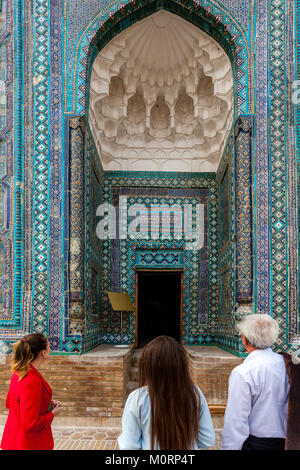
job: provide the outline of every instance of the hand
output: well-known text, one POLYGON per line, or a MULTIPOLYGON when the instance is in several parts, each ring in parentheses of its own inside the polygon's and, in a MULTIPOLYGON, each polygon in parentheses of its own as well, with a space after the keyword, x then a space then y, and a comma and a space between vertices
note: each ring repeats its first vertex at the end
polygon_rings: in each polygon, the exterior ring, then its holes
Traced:
POLYGON ((53 400, 55 401, 51 401, 48 408, 48 412, 52 411, 55 406, 61 406, 61 402, 59 401, 53 400))
POLYGON ((55 401, 50 402, 53 403, 53 407, 60 406, 63 404, 59 401, 53 400, 55 401))
POLYGON ((52 410, 53 415, 56 416, 58 415, 63 411, 61 406, 60 405, 56 405, 52 410))

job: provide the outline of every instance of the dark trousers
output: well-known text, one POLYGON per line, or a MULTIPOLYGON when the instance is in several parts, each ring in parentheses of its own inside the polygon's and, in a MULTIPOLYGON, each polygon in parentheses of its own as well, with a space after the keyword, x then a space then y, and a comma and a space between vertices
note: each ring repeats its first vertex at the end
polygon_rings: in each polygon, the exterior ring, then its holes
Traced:
POLYGON ((241 450, 268 450, 272 451, 277 450, 284 450, 285 444, 285 439, 281 438, 261 438, 251 435, 249 435, 249 436, 246 441, 245 441, 241 450))

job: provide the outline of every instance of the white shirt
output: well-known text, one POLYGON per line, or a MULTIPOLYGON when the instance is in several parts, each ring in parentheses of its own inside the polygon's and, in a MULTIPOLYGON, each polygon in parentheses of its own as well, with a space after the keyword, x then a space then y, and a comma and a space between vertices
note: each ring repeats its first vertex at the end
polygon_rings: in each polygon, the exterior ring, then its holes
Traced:
POLYGON ((242 364, 233 369, 229 379, 228 400, 225 414, 222 446, 222 450, 240 450, 244 442, 250 434, 259 437, 286 438, 286 428, 289 384, 285 366, 283 356, 273 352, 271 348, 263 350, 255 350, 249 354, 242 364))
MULTIPOLYGON (((124 410, 122 420, 122 432, 118 439, 119 450, 151 450, 151 436, 150 432, 151 410, 150 399, 148 391, 148 387, 142 387, 131 392, 127 399, 124 410)), ((212 447, 215 442, 215 434, 209 409, 205 398, 199 387, 196 386, 201 398, 201 405, 199 429, 198 438, 194 445, 193 449, 212 447)), ((158 444, 154 448, 159 449, 158 444)))

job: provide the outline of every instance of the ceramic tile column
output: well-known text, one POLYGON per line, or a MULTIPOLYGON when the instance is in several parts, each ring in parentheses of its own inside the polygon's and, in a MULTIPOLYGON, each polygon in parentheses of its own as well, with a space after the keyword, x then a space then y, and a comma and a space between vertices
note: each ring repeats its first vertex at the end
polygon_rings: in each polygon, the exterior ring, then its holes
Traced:
POLYGON ((84 197, 84 187, 83 183, 84 171, 84 152, 85 122, 82 116, 69 118, 69 190, 69 267, 69 334, 84 334, 84 209, 83 205, 84 197))
POLYGON ((236 122, 234 131, 235 139, 235 154, 236 202, 236 263, 237 303, 248 304, 252 302, 253 290, 253 258, 252 235, 252 161, 251 157, 252 147, 252 139, 253 117, 248 115, 240 115, 236 122))

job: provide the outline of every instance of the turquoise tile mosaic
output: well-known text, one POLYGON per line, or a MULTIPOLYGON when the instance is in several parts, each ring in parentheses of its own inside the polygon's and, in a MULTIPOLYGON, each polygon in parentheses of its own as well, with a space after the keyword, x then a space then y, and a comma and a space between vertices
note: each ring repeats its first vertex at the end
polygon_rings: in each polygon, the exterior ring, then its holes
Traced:
MULTIPOLYGON (((134 301, 134 266, 173 265, 193 274, 191 279, 184 278, 186 301, 184 305, 184 342, 191 344, 215 343, 238 354, 242 352, 234 327, 236 314, 246 305, 257 311, 271 314, 281 324, 278 348, 291 351, 299 341, 299 176, 299 104, 292 98, 296 80, 300 80, 300 1, 268 0, 134 0, 130 1, 84 0, 36 0, 29 2, 2 0, 0 16, 0 352, 10 352, 12 343, 27 331, 41 331, 49 335, 52 350, 78 354, 92 348, 101 342, 116 342, 120 340, 117 323, 105 302, 105 290, 114 286, 129 289, 134 301), (247 141, 246 160, 242 158, 244 141, 232 132, 216 175, 146 173, 103 173, 88 126, 89 80, 93 60, 101 48, 114 36, 135 22, 161 8, 173 12, 207 32, 219 42, 230 58, 234 72, 234 121, 251 119, 251 135, 243 135, 247 141), (115 243, 100 242, 95 235, 95 211, 98 203, 122 194, 133 200, 157 198, 161 201, 176 198, 181 201, 204 197, 201 191, 206 191, 206 255, 201 262, 195 254, 186 255, 178 240, 143 240, 115 243), (69 121, 74 118, 85 123, 79 155, 82 163, 77 186, 72 179, 74 156, 69 121), (82 250, 83 263, 78 271, 80 288, 75 287, 69 267, 76 237, 82 250), (76 219, 76 195, 81 223, 78 237, 70 220, 76 219)), ((135 333, 135 319, 133 314, 126 325, 125 341, 133 342, 135 333)))

